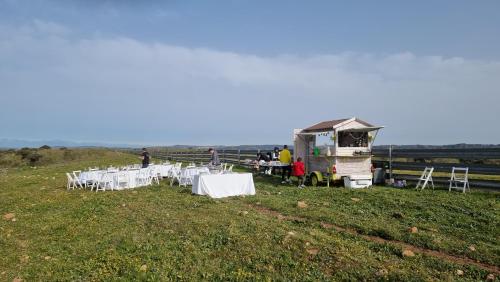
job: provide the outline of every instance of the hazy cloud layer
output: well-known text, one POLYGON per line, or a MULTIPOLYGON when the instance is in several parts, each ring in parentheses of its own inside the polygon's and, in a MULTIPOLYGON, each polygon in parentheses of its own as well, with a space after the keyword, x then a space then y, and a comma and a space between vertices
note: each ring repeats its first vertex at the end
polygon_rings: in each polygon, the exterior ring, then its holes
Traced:
POLYGON ((104 38, 97 36, 82 39, 74 35, 69 28, 51 22, 37 21, 25 26, 0 26, 0 129, 0 137, 40 139, 57 139, 166 144, 213 144, 290 143, 292 129, 306 126, 322 120, 356 116, 373 123, 388 126, 379 135, 378 143, 411 144, 419 143, 432 144, 467 142, 472 143, 500 143, 498 124, 500 120, 500 61, 475 61, 462 58, 445 58, 437 56, 420 57, 408 52, 396 54, 378 55, 354 53, 326 54, 305 57, 293 55, 266 57, 170 45, 162 43, 146 43, 126 37, 104 38))

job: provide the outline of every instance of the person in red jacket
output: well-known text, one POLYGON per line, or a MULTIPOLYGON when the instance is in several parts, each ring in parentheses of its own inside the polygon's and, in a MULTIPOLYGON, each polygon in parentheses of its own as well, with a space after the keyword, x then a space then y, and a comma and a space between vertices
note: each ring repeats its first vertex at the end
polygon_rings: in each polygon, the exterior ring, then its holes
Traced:
POLYGON ((301 157, 299 157, 296 162, 293 163, 293 175, 297 177, 298 179, 298 188, 305 188, 304 181, 305 170, 305 166, 303 162, 301 157))

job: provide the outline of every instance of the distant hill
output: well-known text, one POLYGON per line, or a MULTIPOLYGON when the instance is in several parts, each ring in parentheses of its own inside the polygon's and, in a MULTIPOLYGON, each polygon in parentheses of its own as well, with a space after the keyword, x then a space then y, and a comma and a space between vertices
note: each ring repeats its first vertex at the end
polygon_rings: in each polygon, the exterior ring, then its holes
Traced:
POLYGON ((33 140, 11 139, 7 139, 3 138, 5 139, 0 139, 0 148, 15 148, 13 149, 26 147, 31 148, 38 148, 44 145, 47 145, 51 147, 98 147, 121 148, 133 148, 140 147, 139 145, 121 144, 104 143, 94 142, 78 142, 59 140, 33 140))
MULTIPOLYGON (((84 142, 79 142, 60 140, 33 140, 11 139, 4 138, 0 140, 0 148, 8 149, 11 148, 21 148, 25 147, 34 148, 38 148, 44 145, 47 145, 51 147, 78 147, 89 148, 96 147, 119 148, 139 148, 143 145, 120 144, 116 143, 84 142)), ((265 145, 218 145, 208 146, 186 145, 156 146, 146 146, 150 148, 157 147, 176 149, 207 149, 210 147, 214 147, 218 149, 235 150, 262 150, 266 151, 273 150, 274 147, 282 148, 283 144, 269 144, 265 145)), ((468 144, 460 143, 462 144, 440 145, 393 145, 394 148, 407 149, 455 149, 478 148, 500 148, 500 144, 468 144)), ((388 148, 390 145, 378 145, 373 148, 383 149, 388 148)), ((293 149, 293 144, 288 146, 293 149)))
MULTIPOLYGON (((203 146, 189 145, 175 145, 171 146, 160 146, 148 147, 151 148, 158 148, 183 149, 207 149, 212 147, 217 149, 220 150, 224 149, 227 150, 263 150, 265 151, 272 150, 276 147, 280 148, 280 149, 284 146, 282 145, 235 145, 233 146, 223 145, 203 146)), ((291 148, 293 148, 293 146, 291 145, 287 145, 291 148)))
MULTIPOLYGON (((393 148, 406 149, 468 149, 489 148, 500 148, 500 144, 471 144, 459 143, 461 144, 441 145, 393 145, 393 148)), ((378 145, 373 147, 376 149, 385 149, 389 148, 390 145, 378 145)))

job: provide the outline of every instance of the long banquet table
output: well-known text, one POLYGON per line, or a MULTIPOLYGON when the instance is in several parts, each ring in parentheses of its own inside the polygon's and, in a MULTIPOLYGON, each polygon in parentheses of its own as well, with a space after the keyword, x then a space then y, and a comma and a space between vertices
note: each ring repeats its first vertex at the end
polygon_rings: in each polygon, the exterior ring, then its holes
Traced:
POLYGON ((201 174, 194 176, 192 191, 193 194, 203 195, 207 195, 213 198, 220 198, 241 195, 255 195, 255 188, 252 173, 231 173, 229 174, 201 174))
POLYGON ((104 177, 113 181, 113 189, 119 190, 123 189, 134 188, 146 185, 138 182, 139 175, 141 172, 147 175, 151 174, 158 175, 165 177, 169 176, 169 172, 173 167, 173 165, 151 165, 147 168, 131 168, 127 170, 113 170, 115 171, 102 170, 84 171, 80 173, 79 180, 83 183, 93 182, 94 183, 100 181, 104 177), (121 186, 120 180, 125 180, 125 186, 121 186))

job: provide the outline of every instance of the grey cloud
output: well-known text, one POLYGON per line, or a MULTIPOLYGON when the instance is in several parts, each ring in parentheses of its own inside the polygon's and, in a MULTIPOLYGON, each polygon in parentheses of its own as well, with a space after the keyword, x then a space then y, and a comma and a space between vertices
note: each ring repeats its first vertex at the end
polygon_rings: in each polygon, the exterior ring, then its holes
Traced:
POLYGON ((55 23, 36 21, 31 25, 22 27, 0 27, 0 82, 1 87, 0 137, 82 140, 172 144, 178 143, 201 144, 284 143, 290 142, 292 129, 305 126, 326 119, 356 116, 387 127, 379 136, 379 143, 410 144, 418 143, 433 144, 466 142, 475 143, 500 143, 500 133, 495 129, 499 120, 498 107, 500 100, 500 62, 468 60, 464 58, 445 58, 437 56, 420 57, 408 52, 386 55, 363 54, 350 52, 302 57, 284 54, 279 56, 267 57, 156 43, 152 44, 124 37, 108 38, 97 37, 75 38, 69 29, 55 23))

